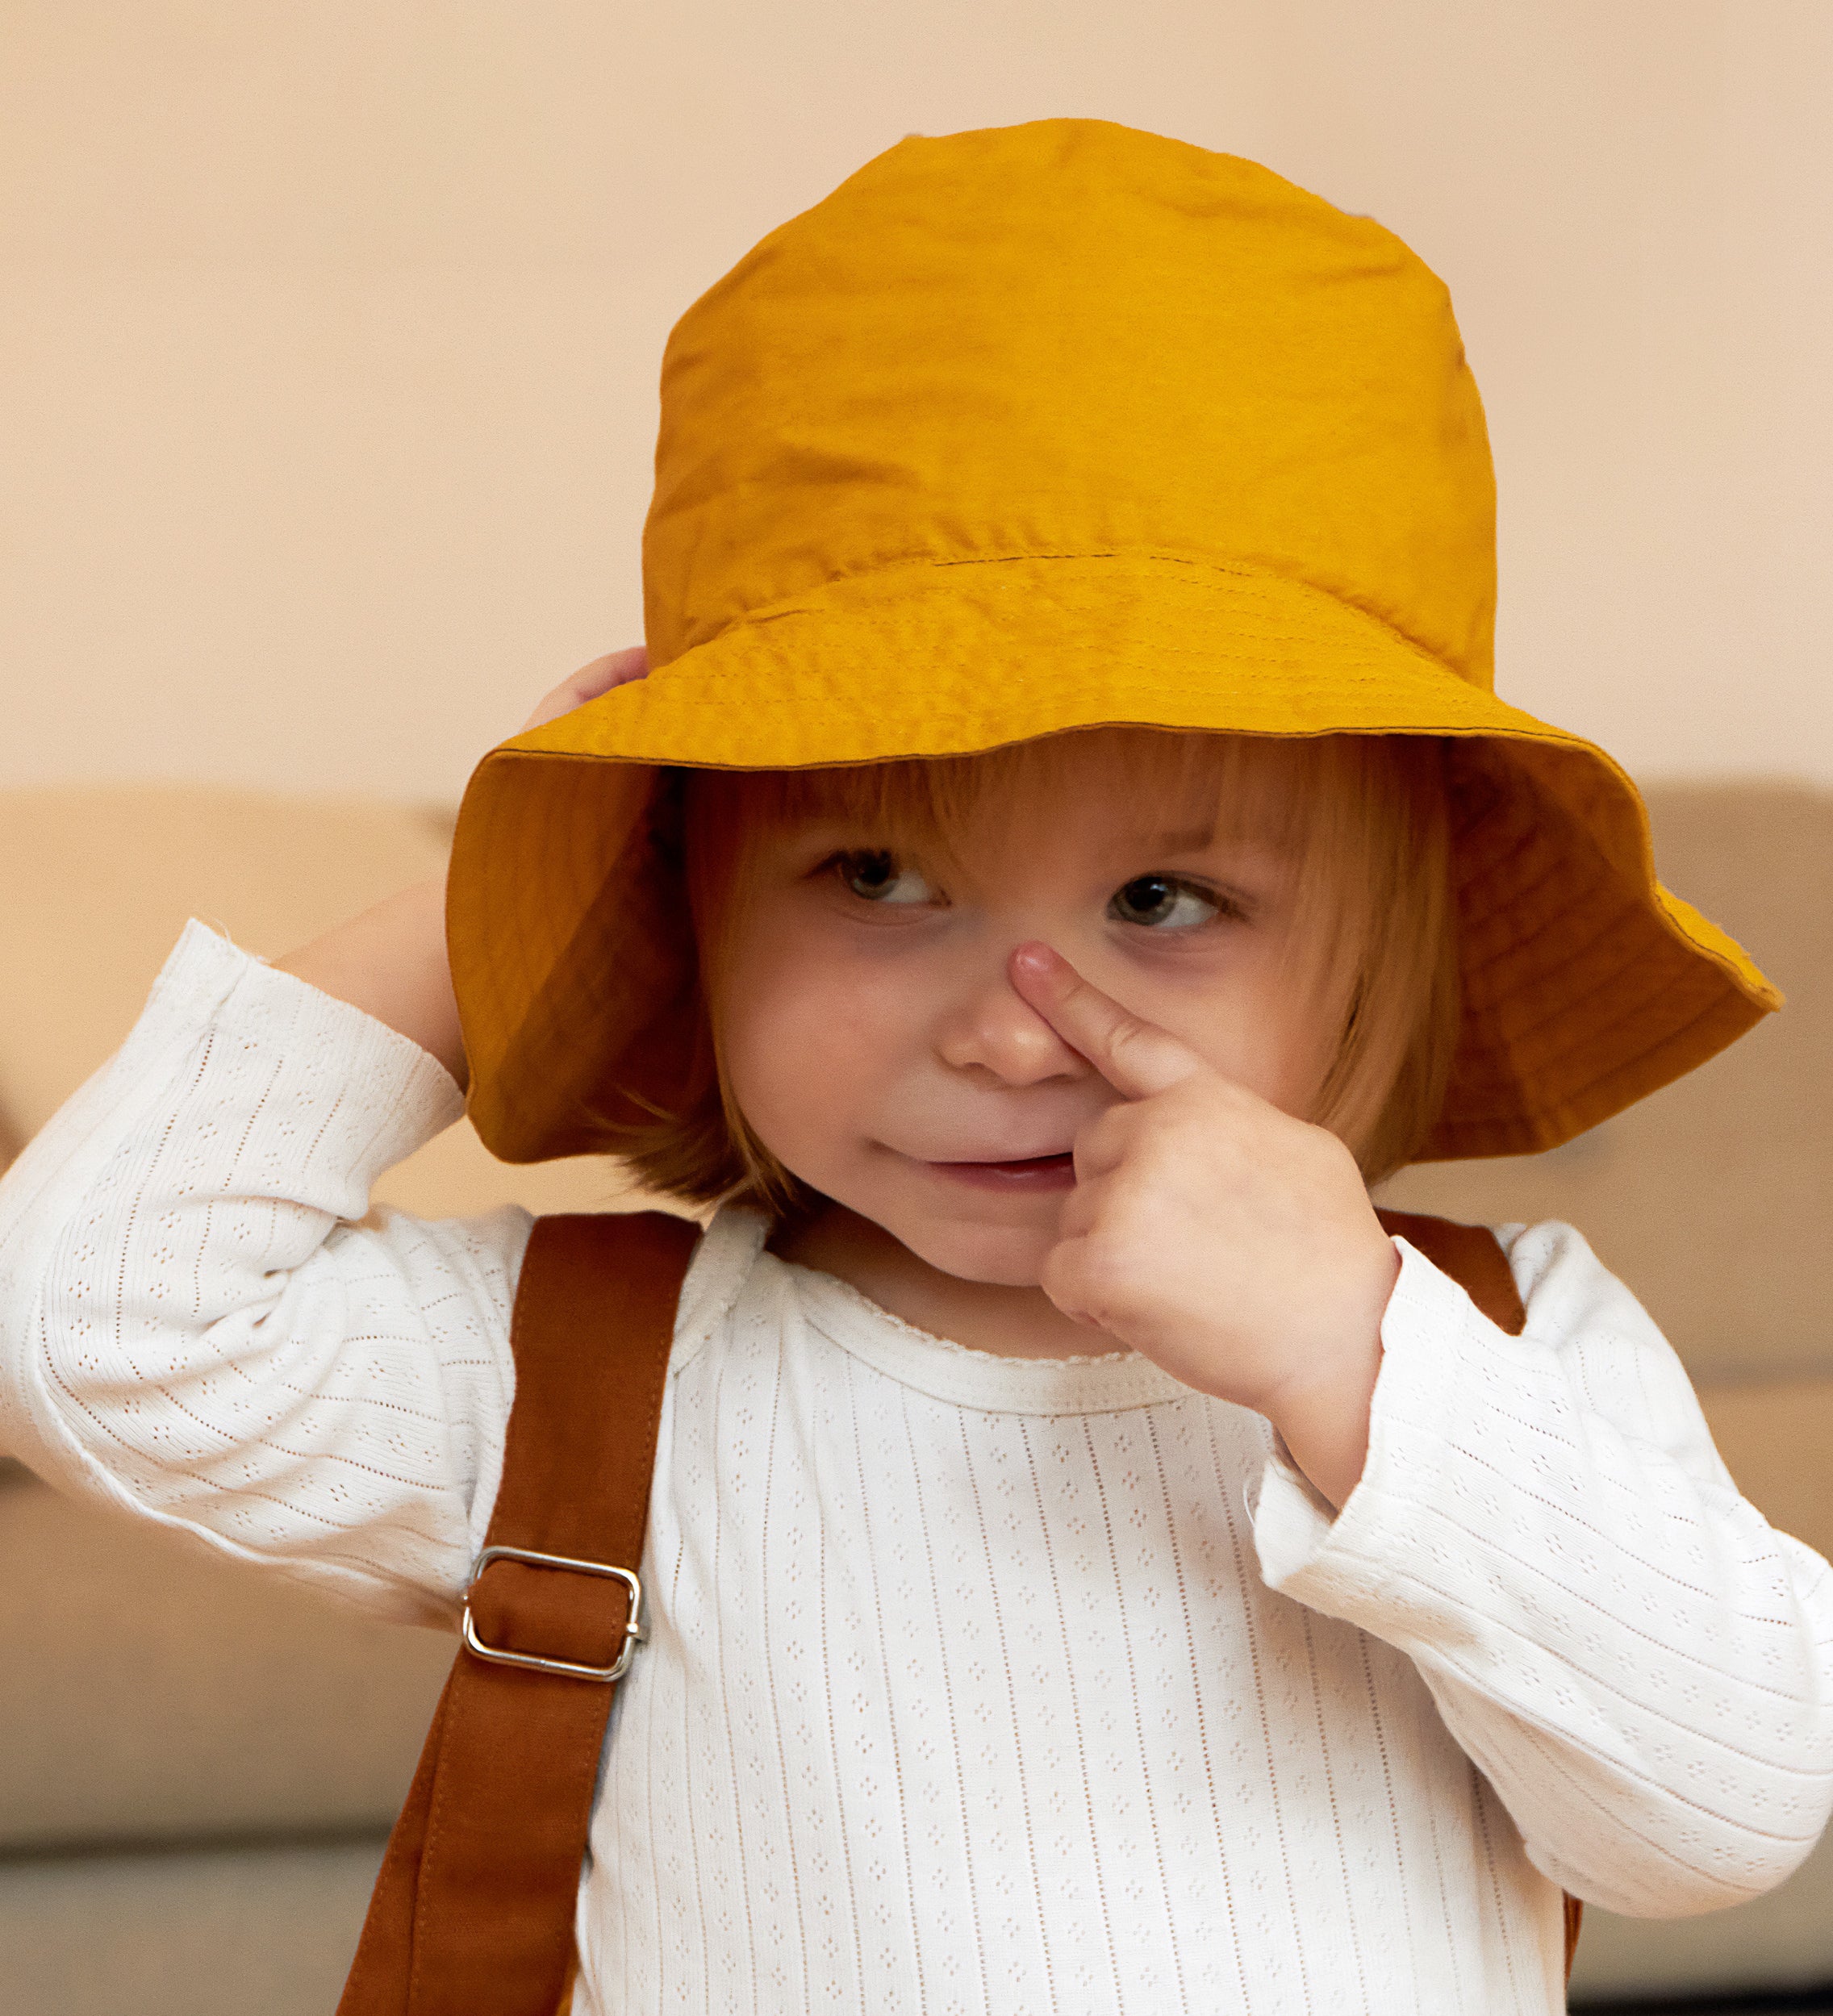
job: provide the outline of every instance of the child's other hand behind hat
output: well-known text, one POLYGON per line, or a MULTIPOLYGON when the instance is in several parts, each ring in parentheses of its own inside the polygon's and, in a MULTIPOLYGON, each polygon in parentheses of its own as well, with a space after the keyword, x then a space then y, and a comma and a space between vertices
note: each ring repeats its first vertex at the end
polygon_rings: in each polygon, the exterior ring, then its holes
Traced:
MULTIPOLYGON (((445 880, 443 874, 398 892, 274 962, 275 966, 357 1007, 410 1038, 436 1058, 461 1087, 468 1082, 468 1066, 450 973, 445 934, 445 880)), ((621 684, 646 675, 647 651, 637 646, 603 655, 573 674, 541 699, 521 732, 540 726, 621 684)))
POLYGON ((520 731, 525 733, 567 713, 618 686, 645 678, 649 669, 646 647, 639 645, 603 655, 583 666, 543 697, 520 731))
POLYGON ((1394 1246, 1376 1218, 1352 1155, 1334 1135, 1292 1117, 1214 1069, 1175 1037, 1129 1012, 1045 945, 1028 944, 1012 955, 1011 979, 1024 1000, 1124 1096, 1080 1129, 1073 1143, 1077 1186, 1064 1201, 1058 1239, 1040 1274, 1040 1286, 1064 1313, 1103 1329, 1192 1387, 1260 1412, 1280 1432, 1294 1460, 1328 1500, 1341 1507, 1365 1463, 1370 1404, 1380 1363, 1380 1325, 1400 1267, 1394 1246))

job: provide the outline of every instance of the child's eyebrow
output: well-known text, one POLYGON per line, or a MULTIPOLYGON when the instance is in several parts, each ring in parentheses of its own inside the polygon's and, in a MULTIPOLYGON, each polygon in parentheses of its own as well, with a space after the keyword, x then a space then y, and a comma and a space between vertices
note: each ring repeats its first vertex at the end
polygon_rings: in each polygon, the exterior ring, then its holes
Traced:
POLYGON ((1175 828, 1143 828, 1122 842, 1129 851, 1165 856, 1208 852, 1219 848, 1227 850, 1231 861, 1247 864, 1258 863, 1269 869, 1289 858, 1292 849, 1266 836, 1246 833, 1214 821, 1175 828))
POLYGON ((1154 829, 1141 834, 1142 843, 1151 848, 1172 852, 1190 852, 1204 850, 1217 839, 1218 834, 1213 824, 1172 829, 1154 829))
POLYGON ((1245 841, 1244 837, 1230 833, 1213 820, 1201 824, 1176 827, 1141 826, 1121 835, 1121 844, 1131 850, 1167 854, 1202 852, 1216 845, 1242 839, 1246 845, 1259 844, 1245 841))

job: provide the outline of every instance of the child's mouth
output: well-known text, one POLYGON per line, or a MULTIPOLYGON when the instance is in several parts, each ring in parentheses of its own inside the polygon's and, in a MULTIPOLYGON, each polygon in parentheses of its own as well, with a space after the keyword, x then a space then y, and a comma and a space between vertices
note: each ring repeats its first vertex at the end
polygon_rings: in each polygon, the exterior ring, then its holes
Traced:
POLYGON ((1052 1191, 1073 1188, 1076 1181, 1072 1155, 1067 1152, 1028 1158, 1005 1161, 938 1161, 928 1165, 937 1173, 977 1187, 1008 1191, 1052 1191))

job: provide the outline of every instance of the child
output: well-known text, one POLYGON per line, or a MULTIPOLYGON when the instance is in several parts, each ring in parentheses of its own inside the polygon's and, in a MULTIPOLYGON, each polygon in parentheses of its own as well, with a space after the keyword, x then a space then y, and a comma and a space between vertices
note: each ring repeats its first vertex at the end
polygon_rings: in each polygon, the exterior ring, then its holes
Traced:
POLYGON ((608 1150, 710 1219, 681 1297, 643 1562, 650 1628, 618 1696, 578 1902, 580 2010, 1549 2010, 1563 2007, 1560 1889, 1636 1914, 1691 1914, 1755 1896, 1803 1859, 1833 1805, 1833 1573, 1737 1496, 1672 1351, 1568 1227, 1500 1229, 1527 1322, 1511 1337, 1372 1209, 1367 1185, 1407 1161, 1552 1146, 1708 1058, 1776 1002, 1738 948, 1653 883, 1639 800, 1607 757, 1491 697, 1492 517, 1483 421, 1442 287, 1396 240, 1243 162, 1097 123, 1052 123, 901 144, 762 244, 687 314, 671 342, 645 565, 650 649, 587 667, 473 778, 442 892, 411 891, 271 969, 191 925, 123 1050, 44 1131, 0 1189, 4 1434, 44 1475, 397 1617, 449 1621, 491 1517, 513 1386, 507 1329, 529 1219, 363 1224, 371 1180, 463 1110, 508 1160, 608 1150))

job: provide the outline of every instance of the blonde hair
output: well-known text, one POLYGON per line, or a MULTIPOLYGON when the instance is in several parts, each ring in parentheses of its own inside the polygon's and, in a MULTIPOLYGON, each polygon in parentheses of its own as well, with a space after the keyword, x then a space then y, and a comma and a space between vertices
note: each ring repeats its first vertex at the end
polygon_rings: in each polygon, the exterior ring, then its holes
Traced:
POLYGON ((626 1135, 621 1158, 651 1189, 697 1204, 743 1195, 786 1215, 813 1201, 757 1137, 730 1093, 718 1035, 730 932, 764 837, 813 816, 864 824, 892 846, 921 843, 947 854, 960 848, 971 824, 1014 812, 1030 794, 1059 778, 1088 736, 1103 737, 1100 760, 1154 803, 1193 787, 1213 794, 1217 829, 1262 837, 1289 850, 1296 862, 1295 987, 1335 1033, 1309 1118, 1339 1135, 1372 1185, 1415 1154, 1438 1114, 1455 1038, 1458 1009, 1443 751, 1431 738, 1340 735, 1286 738, 1112 728, 1075 731, 967 757, 767 772, 691 770, 667 774, 665 824, 676 826, 701 966, 693 1061, 679 1108, 626 1135))

